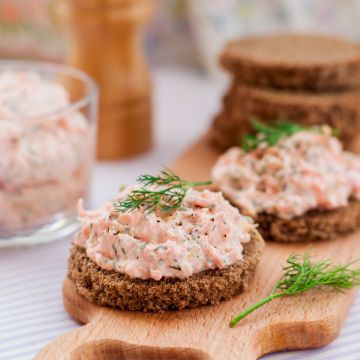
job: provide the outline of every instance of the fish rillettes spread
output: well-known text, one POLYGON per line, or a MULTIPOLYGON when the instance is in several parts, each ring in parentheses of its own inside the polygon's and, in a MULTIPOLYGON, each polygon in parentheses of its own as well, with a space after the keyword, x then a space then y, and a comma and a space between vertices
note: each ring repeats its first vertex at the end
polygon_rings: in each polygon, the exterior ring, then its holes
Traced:
POLYGON ((350 198, 360 200, 360 158, 356 155, 343 151, 339 140, 329 134, 304 130, 282 139, 274 146, 261 146, 247 153, 240 148, 231 148, 219 158, 212 171, 212 178, 224 194, 228 198, 246 214, 252 216, 262 213, 272 214, 284 219, 289 219, 300 216, 313 209, 322 210, 329 210, 348 205, 350 198))
POLYGON ((48 223, 55 216, 62 212, 75 211, 77 199, 86 195, 86 189, 92 155, 93 132, 85 116, 78 109, 65 111, 70 105, 69 95, 66 89, 58 83, 32 71, 11 70, 0 72, 0 229, 0 233, 8 233, 48 223))
MULTIPOLYGON (((75 235, 74 243, 78 246, 85 248, 87 256, 103 269, 108 270, 114 270, 127 275, 131 278, 150 279, 159 280, 164 277, 185 278, 205 270, 226 267, 241 261, 243 257, 243 243, 249 242, 256 227, 250 219, 244 216, 224 198, 221 193, 206 190, 200 191, 190 189, 185 196, 182 206, 171 214, 145 213, 141 207, 133 211, 124 213, 116 211, 112 202, 107 203, 97 211, 85 211, 82 206, 82 202, 79 203, 78 218, 83 228, 75 235)), ((117 200, 125 199, 132 189, 128 188, 120 193, 117 200)))

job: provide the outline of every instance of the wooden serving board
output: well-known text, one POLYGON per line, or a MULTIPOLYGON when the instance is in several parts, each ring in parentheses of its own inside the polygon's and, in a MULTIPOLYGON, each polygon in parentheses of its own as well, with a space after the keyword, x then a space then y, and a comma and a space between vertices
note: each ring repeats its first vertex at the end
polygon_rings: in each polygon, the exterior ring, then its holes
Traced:
MULTIPOLYGON (((327 344, 337 337, 355 293, 351 291, 341 294, 329 289, 316 289, 298 296, 282 298, 267 304, 246 318, 236 328, 230 329, 228 323, 232 317, 269 293, 280 275, 281 266, 292 252, 303 252, 310 244, 289 244, 267 243, 266 250, 257 270, 256 276, 248 292, 216 306, 211 306, 177 312, 168 312, 161 314, 147 314, 136 312, 125 312, 92 304, 78 294, 69 280, 64 281, 64 305, 69 314, 78 321, 87 325, 60 337, 46 347, 37 355, 35 359, 71 359, 118 360, 161 359, 225 360, 237 359, 250 360, 259 358, 263 354, 286 349, 303 349, 319 347, 327 344)), ((209 178, 210 169, 218 155, 207 145, 206 136, 187 151, 177 160, 172 168, 183 177, 192 180, 203 180, 209 178)), ((330 258, 342 263, 360 256, 360 232, 326 242, 320 242, 312 244, 314 256, 330 258)))

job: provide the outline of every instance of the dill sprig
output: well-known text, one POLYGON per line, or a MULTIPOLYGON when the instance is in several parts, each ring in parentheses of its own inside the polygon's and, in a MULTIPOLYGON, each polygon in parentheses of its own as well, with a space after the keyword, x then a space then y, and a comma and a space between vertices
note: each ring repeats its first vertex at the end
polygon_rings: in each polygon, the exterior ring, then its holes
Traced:
POLYGON ((187 181, 182 179, 169 169, 165 168, 157 176, 147 175, 140 175, 137 180, 141 187, 132 191, 125 200, 121 200, 114 203, 115 210, 122 212, 130 212, 143 206, 145 213, 150 213, 159 210, 163 212, 170 212, 178 209, 181 205, 188 190, 193 187, 200 186, 210 185, 212 181, 195 182, 187 181))
POLYGON ((245 151, 249 151, 257 148, 260 144, 265 144, 268 146, 272 146, 277 144, 280 140, 284 138, 292 135, 297 132, 307 130, 311 130, 312 128, 303 126, 293 122, 283 120, 274 122, 270 124, 266 124, 254 119, 250 120, 255 133, 256 134, 245 134, 242 141, 242 147, 245 151))
POLYGON ((284 272, 282 276, 275 286, 270 295, 250 307, 240 314, 233 318, 230 322, 230 326, 234 327, 243 319, 252 312, 267 303, 277 298, 285 296, 291 296, 299 294, 319 286, 328 286, 333 288, 338 291, 343 292, 343 289, 348 289, 360 285, 360 271, 351 269, 352 262, 342 265, 334 265, 331 260, 321 260, 317 262, 311 262, 311 257, 309 251, 302 257, 296 254, 290 256, 287 260, 287 265, 282 268, 284 272))

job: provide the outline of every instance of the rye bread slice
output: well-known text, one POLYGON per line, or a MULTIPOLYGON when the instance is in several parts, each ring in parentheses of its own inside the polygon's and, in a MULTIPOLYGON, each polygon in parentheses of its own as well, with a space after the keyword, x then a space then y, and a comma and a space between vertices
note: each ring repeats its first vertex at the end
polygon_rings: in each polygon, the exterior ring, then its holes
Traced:
POLYGON ((261 87, 273 87, 293 89, 326 90, 352 87, 360 85, 360 47, 356 44, 334 37, 315 35, 299 35, 291 34, 285 35, 279 34, 268 36, 244 38, 229 42, 220 57, 220 61, 224 68, 231 72, 240 82, 261 87))
POLYGON ((241 145, 241 140, 244 134, 251 131, 250 121, 249 117, 244 116, 239 114, 236 118, 234 117, 227 116, 223 110, 221 113, 217 115, 214 119, 211 127, 209 136, 210 142, 213 147, 221 152, 225 151, 231 147, 241 145))
POLYGON ((303 215, 289 220, 281 219, 277 216, 263 213, 257 216, 256 221, 259 225, 259 230, 266 241, 291 242, 308 242, 322 240, 329 240, 338 236, 350 233, 354 231, 360 227, 360 202, 356 200, 351 200, 347 206, 338 208, 333 210, 312 210, 303 215))
POLYGON ((231 146, 239 144, 244 133, 251 131, 250 119, 255 117, 264 122, 269 122, 280 119, 288 119, 309 126, 320 124, 327 124, 334 128, 338 129, 345 149, 351 149, 360 132, 360 88, 334 92, 314 93, 258 88, 245 85, 238 85, 234 84, 229 92, 224 98, 222 112, 215 119, 213 123, 213 143, 222 150, 231 146))
POLYGON ((68 277, 74 284, 78 292, 88 300, 97 304, 110 306, 125 310, 148 312, 160 312, 166 310, 180 310, 205 305, 215 305, 245 291, 254 276, 257 264, 264 248, 264 242, 258 234, 254 234, 251 241, 244 245, 244 258, 240 263, 221 269, 207 270, 185 279, 169 278, 164 278, 158 281, 151 280, 132 279, 118 272, 103 270, 86 256, 84 249, 73 245, 68 263, 68 277))

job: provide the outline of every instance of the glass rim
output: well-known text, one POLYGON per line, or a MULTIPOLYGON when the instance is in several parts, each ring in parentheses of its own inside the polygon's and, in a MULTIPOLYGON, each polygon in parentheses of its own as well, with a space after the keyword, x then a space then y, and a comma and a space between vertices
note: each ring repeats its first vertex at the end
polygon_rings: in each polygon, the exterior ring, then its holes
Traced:
POLYGON ((87 90, 85 95, 65 107, 62 107, 57 110, 36 114, 38 115, 18 115, 2 118, 1 121, 15 121, 19 119, 37 119, 45 117, 51 117, 60 115, 65 113, 77 111, 91 102, 95 102, 95 107, 97 104, 97 99, 99 91, 97 83, 90 75, 79 69, 68 65, 49 62, 45 61, 23 60, 17 60, 5 59, 7 60, 0 59, 0 72, 6 70, 18 70, 31 71, 32 69, 40 73, 56 74, 56 73, 68 76, 80 81, 85 84, 87 90))

